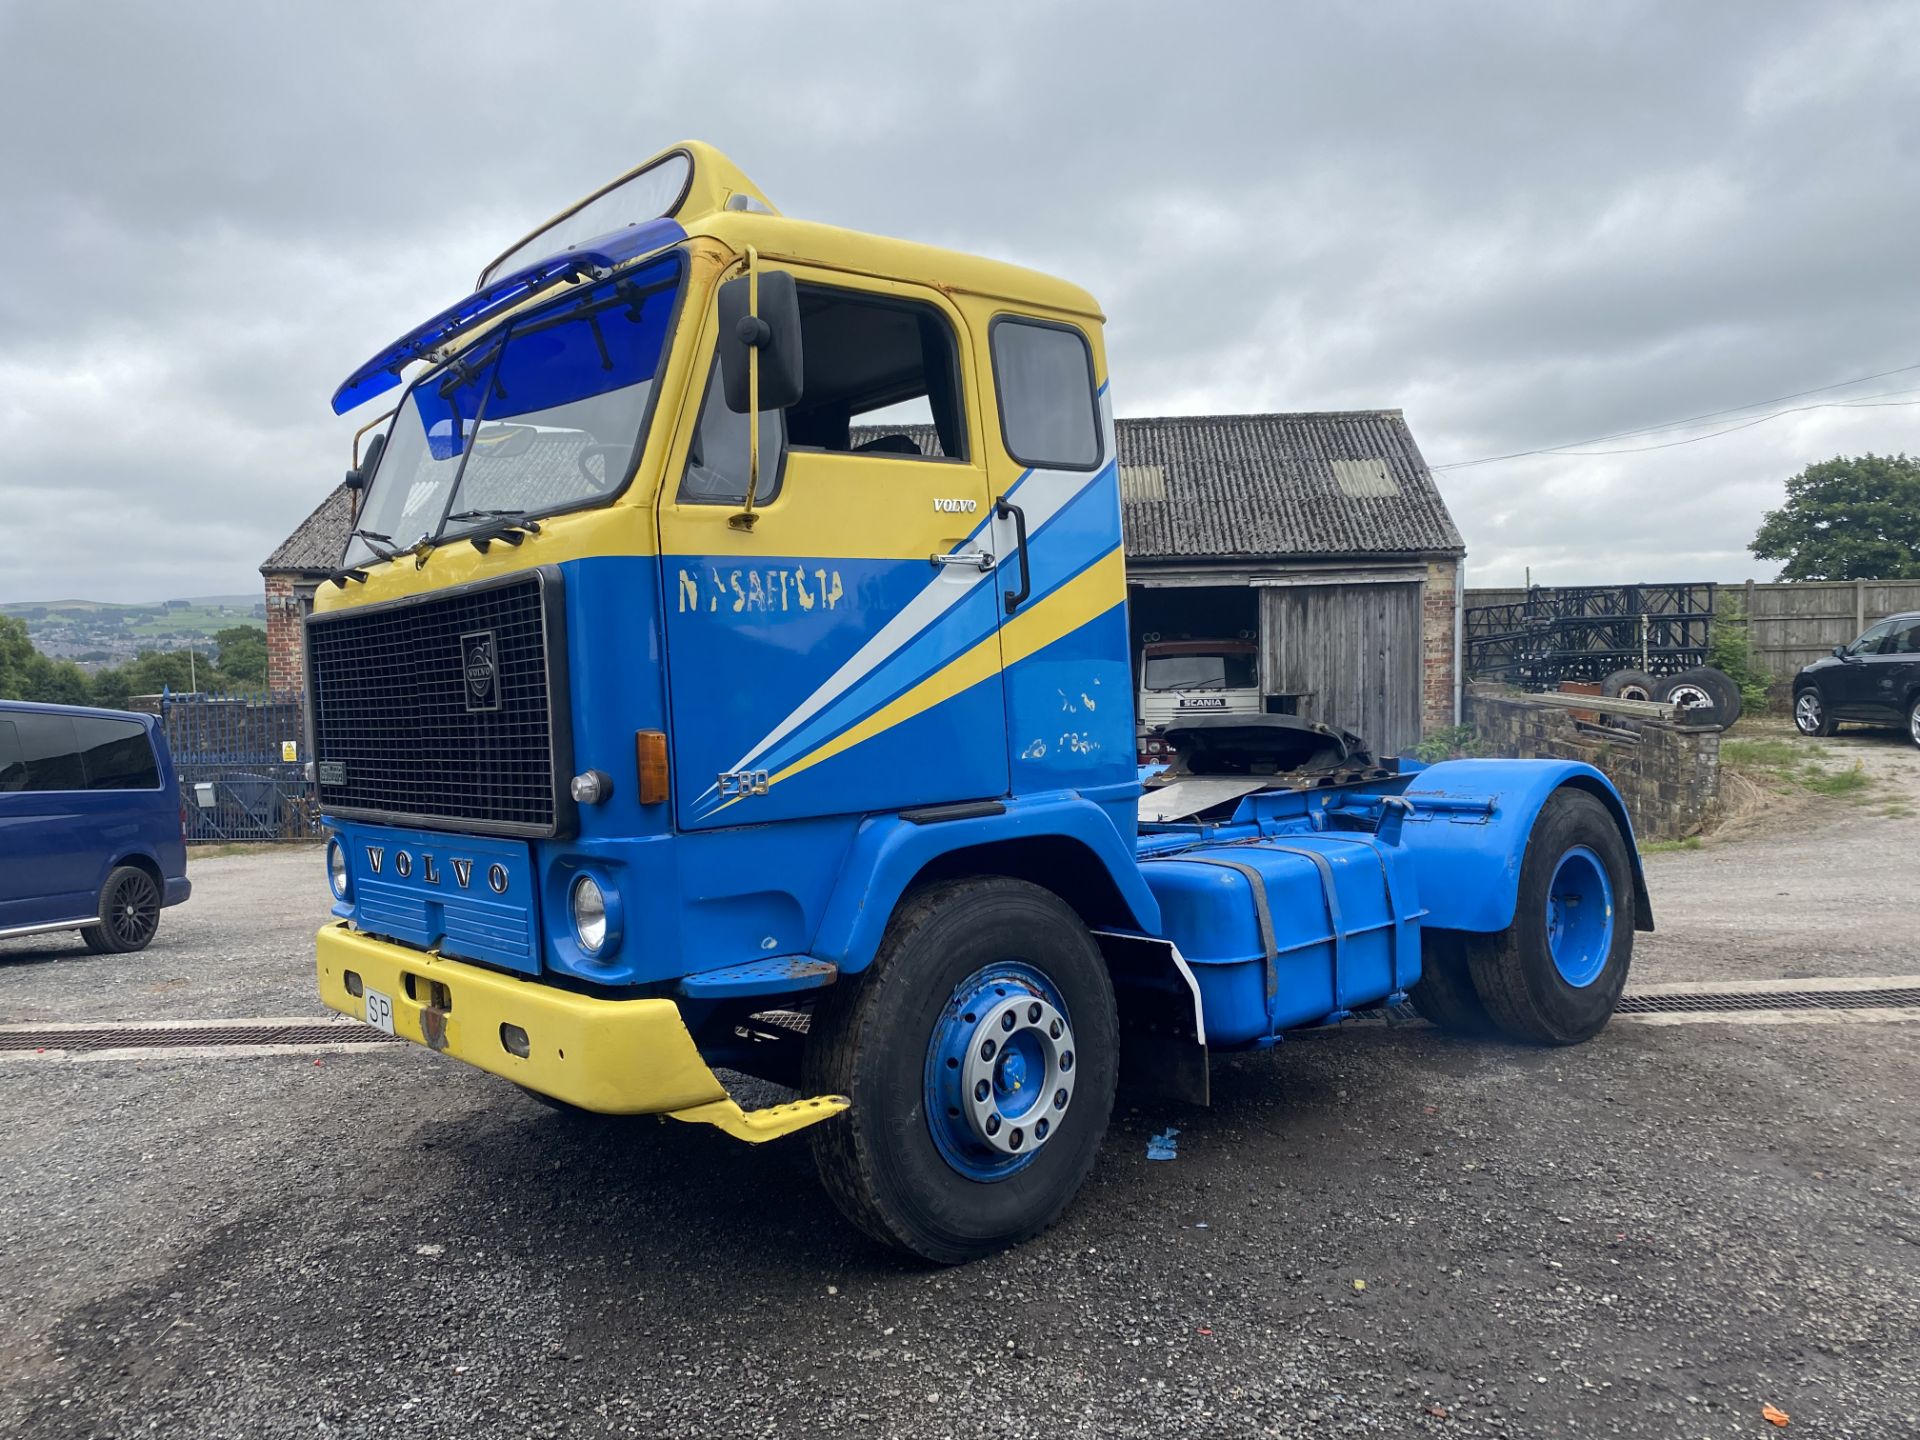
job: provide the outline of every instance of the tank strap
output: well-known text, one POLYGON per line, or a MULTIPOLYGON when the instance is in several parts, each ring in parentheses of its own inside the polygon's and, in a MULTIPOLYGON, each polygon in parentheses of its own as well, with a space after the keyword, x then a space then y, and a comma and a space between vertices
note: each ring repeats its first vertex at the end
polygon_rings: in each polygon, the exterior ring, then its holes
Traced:
POLYGON ((1190 862, 1209 864, 1238 872, 1248 880, 1252 893, 1260 938, 1263 949, 1267 997, 1271 1001, 1277 994, 1277 946, 1264 877, 1254 866, 1239 861, 1219 857, 1182 854, 1172 858, 1190 862))
POLYGON ((1292 846, 1267 841, 1262 843, 1262 848, 1303 857, 1314 863, 1320 877, 1331 931, 1332 962, 1330 995, 1337 1015, 1344 1012, 1340 991, 1341 965, 1345 935, 1333 869, 1326 855, 1314 849, 1292 846))

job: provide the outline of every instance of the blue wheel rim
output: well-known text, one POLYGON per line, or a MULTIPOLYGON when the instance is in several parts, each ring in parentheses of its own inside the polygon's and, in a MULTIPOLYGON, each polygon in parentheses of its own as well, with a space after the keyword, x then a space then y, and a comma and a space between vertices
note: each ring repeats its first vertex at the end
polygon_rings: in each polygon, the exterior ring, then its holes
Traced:
POLYGON ((979 969, 955 986, 930 1035, 924 1071, 924 1109, 935 1148, 955 1171, 982 1184, 1004 1180, 1031 1165, 1066 1120, 1078 1075, 1070 1017, 1062 993, 1043 972, 1021 962, 1002 962, 979 969))
POLYGON ((1575 846, 1562 855, 1548 888, 1546 923, 1548 949, 1559 975, 1572 987, 1581 989, 1594 983, 1605 969, 1611 950, 1615 915, 1611 883, 1603 860, 1587 846, 1575 846))

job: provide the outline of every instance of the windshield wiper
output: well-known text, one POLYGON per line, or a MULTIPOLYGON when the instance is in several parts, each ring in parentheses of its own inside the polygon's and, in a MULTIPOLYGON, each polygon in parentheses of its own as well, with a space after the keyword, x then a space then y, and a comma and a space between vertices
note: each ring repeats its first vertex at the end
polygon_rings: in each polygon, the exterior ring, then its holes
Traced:
POLYGON ((349 539, 360 539, 381 561, 392 562, 398 557, 398 551, 389 548, 394 543, 390 535, 365 529, 356 528, 350 532, 349 539))
POLYGON ((448 523, 464 520, 493 520, 499 523, 456 538, 465 538, 481 553, 487 553, 493 540, 499 539, 514 546, 522 545, 525 534, 539 534, 541 528, 538 522, 532 519, 525 510, 482 508, 455 512, 445 517, 448 523))

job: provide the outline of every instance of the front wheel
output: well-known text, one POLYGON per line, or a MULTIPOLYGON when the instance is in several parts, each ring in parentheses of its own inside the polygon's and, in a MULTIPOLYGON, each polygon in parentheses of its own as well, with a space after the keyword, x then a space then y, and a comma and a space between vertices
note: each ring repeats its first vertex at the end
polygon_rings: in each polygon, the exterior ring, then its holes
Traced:
POLYGON ((144 950, 156 933, 162 902, 160 887, 150 874, 136 866, 119 866, 110 872, 101 892, 98 923, 83 928, 80 933, 88 949, 95 953, 128 953, 144 950))
POLYGON ((1039 1233, 1062 1213, 1089 1173, 1110 1117, 1117 1073, 1118 1024, 1112 987, 1102 956, 1079 917, 1059 898, 1038 886, 1007 877, 977 877, 936 884, 909 896, 894 916, 871 968, 827 990, 814 1014, 803 1069, 803 1093, 848 1095, 852 1103, 846 1115, 810 1129, 812 1149, 825 1187, 843 1213, 869 1236, 937 1263, 958 1264, 1002 1249, 1039 1233))
POLYGON ((1588 791, 1564 787, 1550 796, 1536 819, 1523 856, 1514 922, 1505 932, 1476 938, 1469 954, 1475 990, 1495 1023, 1512 1038, 1550 1045, 1571 1045, 1595 1036, 1611 1017, 1628 975, 1637 910, 1633 871, 1626 843, 1607 805, 1588 791))
POLYGON ((1817 688, 1805 688, 1795 695, 1793 711, 1796 726, 1802 734, 1812 737, 1827 737, 1834 733, 1835 723, 1824 705, 1820 692, 1817 688))
POLYGON ((1909 737, 1916 745, 1920 747, 1920 696, 1916 696, 1909 704, 1907 715, 1907 726, 1909 737))

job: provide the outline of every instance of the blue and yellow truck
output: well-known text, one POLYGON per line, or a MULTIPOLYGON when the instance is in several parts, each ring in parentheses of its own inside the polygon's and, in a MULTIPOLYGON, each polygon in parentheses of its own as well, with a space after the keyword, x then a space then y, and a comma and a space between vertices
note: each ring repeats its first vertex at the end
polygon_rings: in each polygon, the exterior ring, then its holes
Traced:
POLYGON ((748 1142, 808 1131, 825 1187, 849 1219, 880 1240, 939 1262, 960 1262, 1032 1236, 1061 1214, 1093 1165, 1122 1075, 1150 1091, 1205 1101, 1209 1057, 1406 998, 1439 1026, 1550 1045, 1586 1040, 1610 1017, 1650 907, 1624 807, 1605 777, 1585 765, 1543 761, 1396 762, 1336 728, 1273 715, 1184 721, 1176 766, 1143 786, 1136 762, 1120 502, 1101 312, 1081 288, 1008 264, 785 216, 722 154, 688 142, 663 152, 543 225, 484 268, 472 293, 378 351, 333 396, 337 414, 396 390, 399 403, 355 440, 355 533, 306 630, 310 739, 336 917, 317 936, 318 987, 327 1005, 510 1081, 552 1105, 707 1123, 748 1142), (745 1110, 720 1071, 779 1081, 799 1098, 745 1110))

